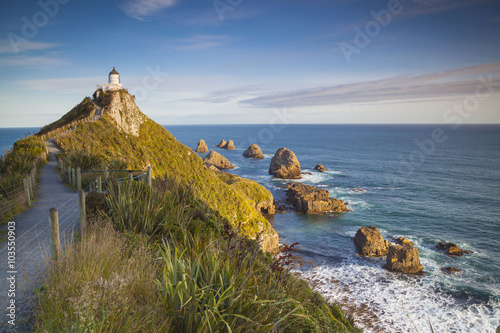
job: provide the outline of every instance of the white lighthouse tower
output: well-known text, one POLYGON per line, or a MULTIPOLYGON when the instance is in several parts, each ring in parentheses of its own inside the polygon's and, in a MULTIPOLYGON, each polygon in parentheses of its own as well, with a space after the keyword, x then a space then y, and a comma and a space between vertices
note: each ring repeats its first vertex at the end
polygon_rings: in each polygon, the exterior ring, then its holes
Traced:
POLYGON ((118 90, 123 89, 120 80, 120 75, 116 70, 114 66, 113 69, 109 74, 109 77, 108 84, 104 84, 100 86, 98 86, 98 89, 102 89, 103 91, 104 92, 118 90))

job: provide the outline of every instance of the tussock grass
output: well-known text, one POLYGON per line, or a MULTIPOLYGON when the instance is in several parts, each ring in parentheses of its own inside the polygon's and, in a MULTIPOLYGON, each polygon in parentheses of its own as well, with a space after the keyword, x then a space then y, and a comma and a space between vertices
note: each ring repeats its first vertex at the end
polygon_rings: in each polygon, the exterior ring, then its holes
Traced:
POLYGON ((55 262, 46 262, 47 274, 36 307, 36 332, 171 332, 171 320, 164 308, 155 281, 158 272, 158 268, 150 251, 140 241, 132 242, 124 235, 114 230, 110 224, 93 226, 82 238, 80 242, 68 247, 62 260, 55 262))

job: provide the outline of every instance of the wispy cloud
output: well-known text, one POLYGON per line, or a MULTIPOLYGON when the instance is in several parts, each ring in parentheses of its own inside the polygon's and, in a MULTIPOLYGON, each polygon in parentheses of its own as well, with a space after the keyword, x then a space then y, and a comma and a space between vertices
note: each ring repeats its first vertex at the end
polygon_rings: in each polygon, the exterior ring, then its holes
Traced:
POLYGON ((156 13, 174 5, 176 2, 176 0, 128 0, 118 6, 123 10, 125 14, 131 17, 139 20, 143 20, 146 16, 150 16, 156 14, 156 13))
POLYGON ((53 48, 57 46, 57 44, 31 41, 27 39, 15 40, 11 41, 6 39, 4 40, 0 40, 0 54, 16 53, 21 52, 36 50, 43 50, 53 48))
POLYGON ((67 66, 71 64, 68 60, 58 57, 34 56, 26 56, 22 56, 12 57, 8 57, 0 58, 0 66, 31 66, 56 67, 67 66))
POLYGON ((315 106, 334 105, 351 103, 369 103, 407 99, 420 99, 459 95, 474 93, 478 83, 478 76, 483 75, 492 75, 492 85, 500 89, 500 63, 493 63, 484 65, 426 74, 414 75, 406 75, 378 80, 355 83, 321 87, 281 92, 270 93, 241 101, 240 103, 253 107, 263 108, 284 107, 315 106))
POLYGON ((401 16, 405 17, 409 16, 413 16, 430 15, 461 8, 477 5, 485 2, 494 1, 492 0, 476 0, 472 1, 468 0, 416 0, 414 1, 407 1, 403 2, 403 6, 405 6, 405 9, 401 16))
POLYGON ((226 35, 197 35, 186 38, 176 39, 176 40, 180 45, 174 47, 179 50, 198 50, 211 48, 225 44, 229 41, 229 37, 226 35))

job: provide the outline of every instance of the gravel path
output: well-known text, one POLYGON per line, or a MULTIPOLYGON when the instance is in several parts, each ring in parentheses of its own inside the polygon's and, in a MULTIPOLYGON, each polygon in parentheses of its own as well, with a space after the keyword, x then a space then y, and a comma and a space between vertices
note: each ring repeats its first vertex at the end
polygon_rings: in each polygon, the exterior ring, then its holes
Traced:
POLYGON ((43 270, 44 264, 43 260, 44 256, 50 255, 50 234, 48 217, 50 208, 54 207, 58 209, 61 239, 61 246, 71 240, 72 234, 79 221, 78 194, 65 187, 56 171, 56 159, 53 155, 60 152, 52 139, 46 142, 51 158, 49 162, 41 170, 39 188, 36 199, 31 208, 11 220, 15 223, 8 223, 0 227, 4 230, 15 228, 15 248, 14 252, 15 258, 9 257, 11 251, 9 241, 0 242, 0 303, 1 307, 0 332, 30 332, 30 327, 28 320, 32 312, 30 308, 34 298, 33 289, 40 285, 40 274, 43 270), (15 303, 15 326, 9 324, 9 306, 14 299, 15 303), (15 295, 12 294, 12 286, 9 279, 15 277, 15 295), (14 259, 15 263, 11 266, 10 259, 14 259))

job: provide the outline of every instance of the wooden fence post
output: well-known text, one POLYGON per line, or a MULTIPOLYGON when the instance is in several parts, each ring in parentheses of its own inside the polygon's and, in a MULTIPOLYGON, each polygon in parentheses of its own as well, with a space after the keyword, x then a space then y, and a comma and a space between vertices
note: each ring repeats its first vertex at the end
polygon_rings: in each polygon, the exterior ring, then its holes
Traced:
POLYGON ((86 213, 85 196, 85 192, 82 190, 80 190, 79 192, 79 196, 80 216, 80 225, 82 235, 86 230, 86 213))
POLYGON ((81 179, 81 169, 78 165, 77 170, 77 189, 79 192, 82 188, 81 179))
POLYGON ((28 181, 28 177, 25 177, 23 180, 25 195, 26 201, 29 207, 31 206, 31 202, 29 190, 28 181))
POLYGON ((102 183, 101 176, 98 176, 97 179, 97 191, 100 193, 102 193, 102 183))
POLYGON ((106 165, 104 168, 104 178, 107 182, 108 178, 108 168, 106 165))
POLYGON ((133 174, 131 171, 129 174, 129 180, 132 181, 133 181, 133 174))
POLYGON ((152 176, 151 171, 152 169, 150 165, 149 165, 147 169, 147 184, 150 186, 152 186, 152 176))
POLYGON ((49 225, 51 232, 51 243, 52 257, 54 261, 58 261, 60 256, 61 249, 60 244, 59 224, 58 217, 58 212, 56 208, 51 208, 49 211, 49 225))
POLYGON ((90 184, 90 191, 95 191, 96 186, 95 185, 95 181, 91 181, 90 184))

